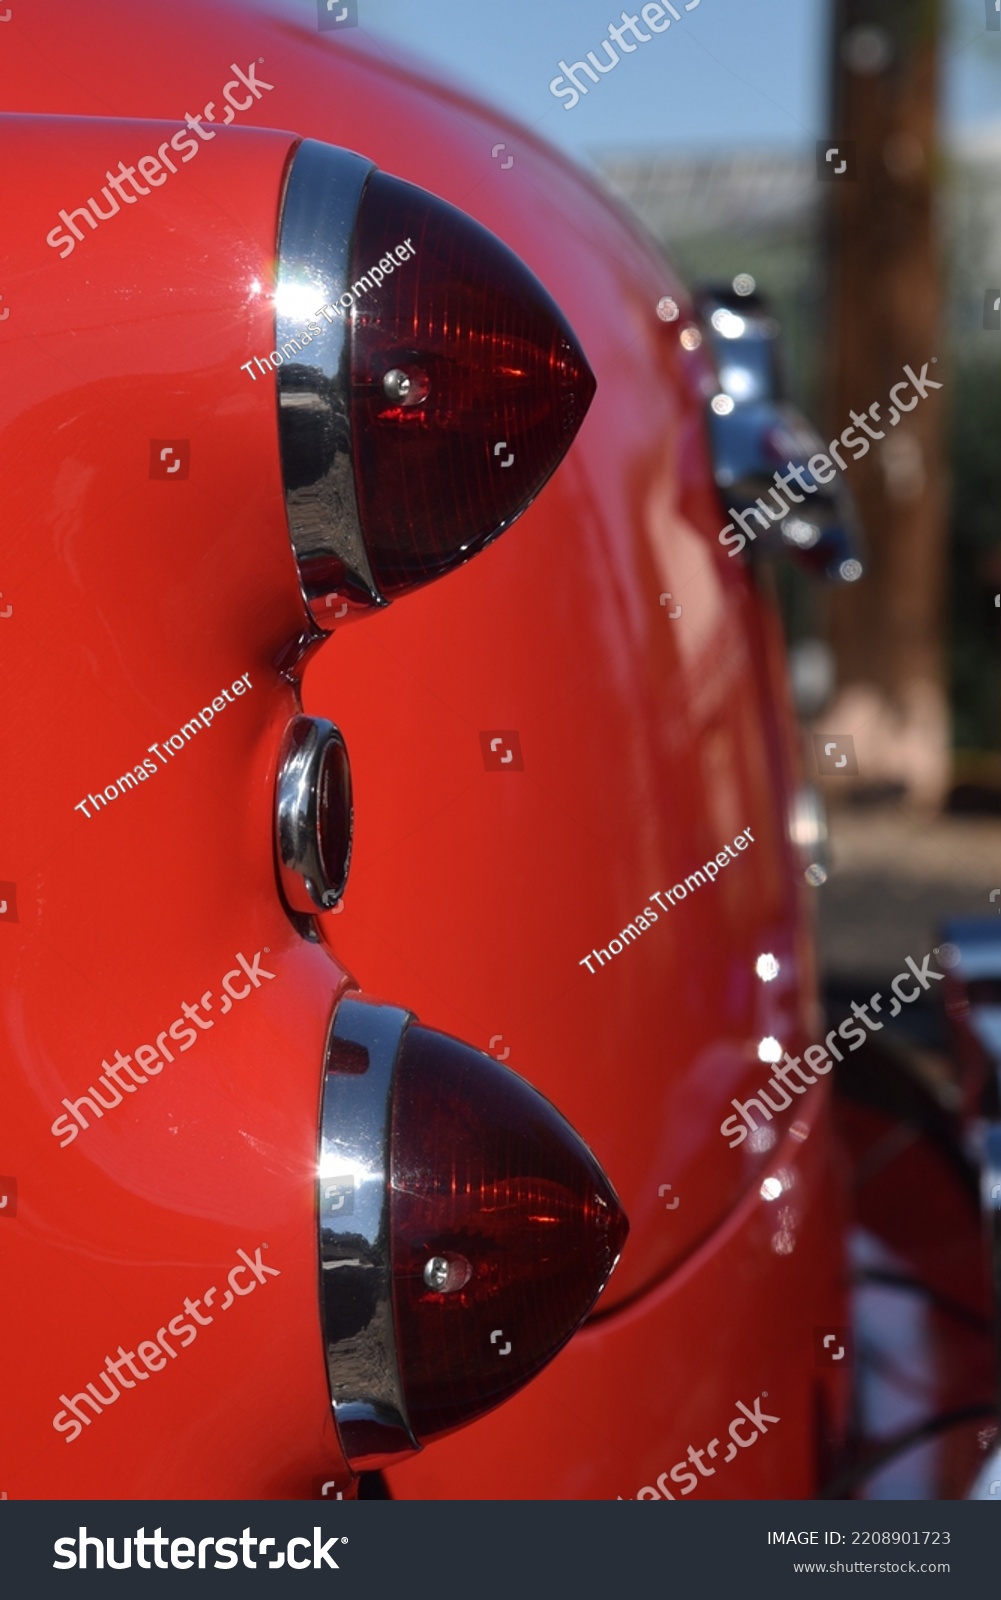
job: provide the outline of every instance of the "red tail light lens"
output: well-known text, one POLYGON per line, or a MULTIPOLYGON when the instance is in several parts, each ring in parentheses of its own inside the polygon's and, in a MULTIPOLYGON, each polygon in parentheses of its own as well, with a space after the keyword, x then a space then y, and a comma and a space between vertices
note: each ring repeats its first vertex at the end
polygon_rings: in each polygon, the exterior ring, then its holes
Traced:
POLYGON ((420 189, 376 171, 365 188, 354 241, 352 275, 356 280, 395 245, 408 241, 415 253, 386 279, 377 295, 361 297, 353 312, 351 421, 359 513, 373 574, 387 598, 440 575, 481 550, 524 510, 562 460, 590 404, 596 383, 561 312, 527 267, 499 240, 465 214, 420 189))
POLYGON ((405 1011, 349 996, 336 1010, 324 1078, 318 1174, 318 1205, 321 1305, 331 1399, 343 1453, 355 1470, 385 1466, 500 1404, 536 1374, 570 1338, 596 1300, 616 1263, 628 1228, 617 1198, 590 1151, 548 1101, 510 1070, 454 1039, 417 1025, 405 1011))
POLYGON ((402 1384, 411 1428, 422 1444, 469 1421, 504 1401, 545 1366, 581 1324, 613 1270, 628 1228, 616 1196, 591 1153, 553 1106, 519 1076, 456 1040, 413 1024, 407 1031, 397 1070, 393 1117, 391 1227, 394 1298, 402 1384))
POLYGON ((377 171, 363 157, 307 139, 295 154, 286 188, 279 244, 275 350, 270 358, 278 370, 280 434, 289 528, 303 592, 315 623, 325 632, 464 562, 505 529, 528 505, 561 461, 582 422, 596 383, 561 311, 526 266, 490 232, 436 196, 377 171))

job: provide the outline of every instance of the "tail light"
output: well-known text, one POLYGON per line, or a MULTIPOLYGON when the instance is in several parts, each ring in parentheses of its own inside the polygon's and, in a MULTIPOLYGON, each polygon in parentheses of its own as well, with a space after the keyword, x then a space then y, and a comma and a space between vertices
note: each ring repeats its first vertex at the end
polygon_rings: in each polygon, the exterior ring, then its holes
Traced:
POLYGON ((331 1398, 342 1447, 354 1470, 384 1466, 500 1404, 535 1375, 563 1346, 590 1310, 615 1266, 628 1228, 619 1202, 592 1154, 556 1110, 536 1090, 488 1056, 419 1024, 402 1010, 354 998, 342 1000, 335 1015, 324 1080, 319 1178, 321 1293, 331 1398))
MULTIPOLYGON (((292 161, 283 205, 276 300, 280 442, 290 534, 306 602, 321 631, 442 575, 476 554, 524 510, 562 460, 591 402, 595 381, 561 312, 529 271, 500 241, 461 212, 344 150, 306 141, 292 161)), ((627 1226, 615 1195, 590 1152, 552 1106, 530 1086, 482 1053, 420 1025, 398 1008, 351 997, 338 1005, 324 1074, 318 1190, 321 1303, 330 1397, 344 1455, 355 1471, 388 1465, 501 1403, 540 1371, 585 1318, 618 1260, 627 1226)), ((350 843, 350 784, 335 728, 298 716, 285 735, 276 796, 276 842, 280 881, 291 910, 329 909, 343 890, 350 843), (333 810, 324 797, 321 756, 333 762, 333 810)))
POLYGON ((306 141, 292 163, 282 218, 277 299, 281 443, 290 529, 306 600, 318 625, 329 629, 339 614, 378 605, 453 569, 484 547, 524 511, 558 465, 581 425, 596 383, 559 308, 520 260, 492 234, 461 212, 423 190, 381 173, 357 155, 306 141))

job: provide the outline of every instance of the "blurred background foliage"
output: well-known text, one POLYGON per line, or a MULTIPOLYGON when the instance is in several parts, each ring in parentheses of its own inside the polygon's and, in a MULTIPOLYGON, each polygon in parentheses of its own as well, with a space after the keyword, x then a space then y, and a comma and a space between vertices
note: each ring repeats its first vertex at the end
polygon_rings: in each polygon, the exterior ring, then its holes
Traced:
MULTIPOLYGON (((998 51, 998 129, 941 152, 937 165, 949 419, 948 450, 950 508, 946 643, 954 757, 953 804, 1001 812, 1001 609, 994 602, 1001 589, 1001 331, 983 327, 987 290, 1001 294, 1001 55, 998 51)), ((631 157, 616 153, 599 159, 601 174, 637 209, 688 282, 752 273, 782 322, 787 381, 791 398, 814 419, 823 417, 824 354, 827 326, 822 196, 815 181, 813 156, 722 153, 715 157, 631 157)), ((824 595, 788 563, 777 576, 791 643, 823 630, 824 595)))

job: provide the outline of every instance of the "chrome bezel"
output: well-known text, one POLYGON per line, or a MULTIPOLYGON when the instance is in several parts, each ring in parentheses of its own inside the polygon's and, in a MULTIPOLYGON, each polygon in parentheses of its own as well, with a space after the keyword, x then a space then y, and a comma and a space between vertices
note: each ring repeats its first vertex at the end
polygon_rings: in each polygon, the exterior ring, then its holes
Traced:
POLYGON ((352 246, 362 195, 375 165, 355 153, 308 139, 301 142, 291 163, 284 197, 279 237, 276 300, 276 351, 293 342, 299 345, 306 322, 320 327, 296 354, 301 358, 277 368, 280 440, 289 531, 305 603, 315 624, 324 632, 332 631, 336 620, 329 606, 333 598, 367 607, 387 604, 374 578, 363 539, 355 490, 350 415, 350 308, 328 320, 320 308, 331 310, 350 288, 352 246), (343 571, 343 580, 333 583, 331 570, 343 571))
POLYGON ((348 817, 348 840, 342 879, 336 883, 328 879, 320 843, 320 782, 325 756, 332 745, 338 747, 348 761, 346 745, 338 728, 326 719, 299 714, 287 726, 280 751, 275 797, 275 847, 281 889, 291 910, 309 914, 334 908, 343 896, 350 865, 353 828, 353 808, 348 817))
POLYGON ((335 1011, 327 1048, 322 1091, 317 1188, 320 1306, 331 1405, 342 1449, 353 1471, 376 1470, 420 1449, 408 1419, 398 1361, 393 1306, 390 1226, 392 1103, 396 1062, 411 1014, 401 1009, 352 997, 341 1000, 335 1011))

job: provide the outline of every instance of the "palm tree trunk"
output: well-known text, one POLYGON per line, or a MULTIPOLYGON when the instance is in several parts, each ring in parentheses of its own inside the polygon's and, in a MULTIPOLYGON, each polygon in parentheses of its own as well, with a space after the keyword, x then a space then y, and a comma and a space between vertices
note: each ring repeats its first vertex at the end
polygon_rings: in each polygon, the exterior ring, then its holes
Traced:
POLYGON ((854 161, 840 178, 819 152, 818 167, 829 180, 829 295, 828 390, 830 438, 875 403, 880 407, 873 429, 886 433, 847 474, 859 505, 869 547, 865 580, 831 597, 832 641, 839 669, 839 699, 823 719, 823 730, 854 734, 861 784, 900 784, 913 801, 932 806, 942 799, 950 778, 949 718, 943 666, 946 488, 944 433, 948 372, 942 336, 942 281, 935 220, 936 112, 941 0, 833 0, 832 147, 852 141, 854 161), (892 425, 890 391, 909 367, 919 376, 927 363, 929 378, 942 384, 892 425))

